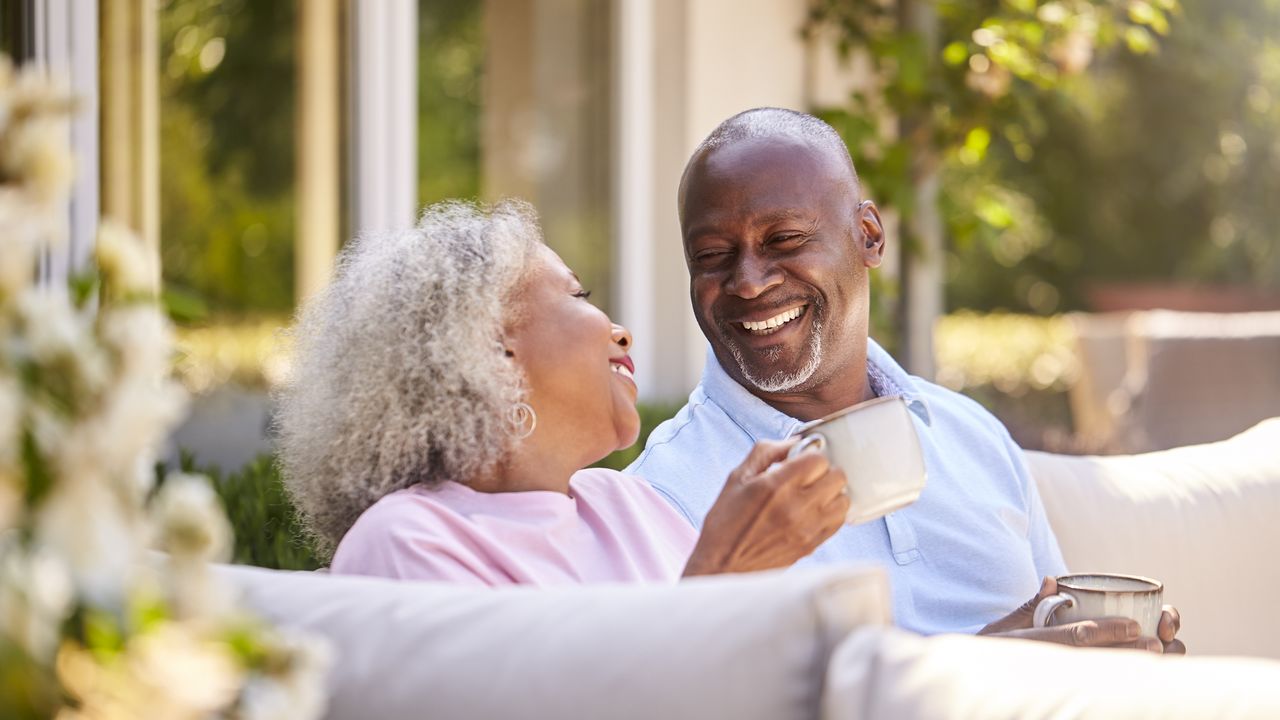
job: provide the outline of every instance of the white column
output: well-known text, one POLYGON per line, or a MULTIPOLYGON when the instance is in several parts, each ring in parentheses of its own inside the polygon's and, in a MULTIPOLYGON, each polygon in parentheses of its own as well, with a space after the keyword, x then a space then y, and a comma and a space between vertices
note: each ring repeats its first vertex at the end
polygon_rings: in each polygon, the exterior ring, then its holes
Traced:
MULTIPOLYGON (((901 137, 913 138, 911 152, 911 175, 914 199, 913 213, 902 218, 902 227, 917 244, 917 252, 902 255, 902 304, 899 309, 904 349, 902 361, 908 371, 929 380, 934 379, 935 365, 933 332, 938 319, 944 313, 945 253, 945 229, 939 206, 940 160, 936 150, 928 144, 933 121, 926 113, 916 117, 901 117, 901 137)), ((900 25, 914 32, 923 41, 925 57, 936 63, 938 24, 934 3, 923 0, 903 0, 898 7, 900 25)))
MULTIPOLYGON (((101 75, 101 204, 103 217, 122 223, 140 235, 151 250, 159 253, 159 86, 157 12, 155 0, 102 0, 101 23, 102 52, 101 75)), ((77 22, 84 17, 96 19, 95 15, 76 12, 77 22)))
POLYGON ((339 217, 340 179, 340 33, 338 28, 340 9, 339 0, 307 0, 298 5, 298 98, 296 118, 296 201, 297 225, 295 241, 295 300, 300 304, 323 287, 328 280, 340 241, 339 217))
POLYGON ((59 285, 66 282, 68 275, 82 271, 89 259, 97 230, 99 213, 98 174, 98 23, 97 0, 37 0, 31 4, 32 35, 34 56, 32 61, 47 68, 52 75, 68 82, 71 93, 78 100, 79 110, 70 121, 69 140, 76 162, 76 176, 71 189, 70 205, 65 232, 66 245, 50 249, 42 259, 41 276, 44 281, 59 285))
POLYGON ((613 17, 615 45, 615 108, 614 149, 615 161, 614 236, 616 245, 613 272, 618 320, 629 328, 636 339, 631 355, 635 363, 642 398, 649 400, 659 396, 664 388, 657 378, 655 356, 660 338, 655 320, 654 291, 654 132, 654 8, 652 0, 617 0, 613 17))
POLYGON ((417 149, 416 145, 417 91, 417 5, 415 0, 348 0, 351 51, 350 86, 348 95, 350 126, 352 229, 356 232, 411 227, 417 211, 417 149))

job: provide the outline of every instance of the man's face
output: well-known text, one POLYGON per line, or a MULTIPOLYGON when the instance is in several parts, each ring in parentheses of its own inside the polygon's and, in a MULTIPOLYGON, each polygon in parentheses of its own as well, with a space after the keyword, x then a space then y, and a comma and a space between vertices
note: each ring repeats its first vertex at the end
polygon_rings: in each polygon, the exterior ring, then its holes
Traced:
POLYGON ((723 368, 742 385, 766 393, 794 393, 814 389, 865 353, 868 306, 867 267, 878 265, 883 246, 878 213, 870 202, 859 204, 855 180, 841 158, 807 142, 781 138, 759 138, 729 143, 695 158, 686 175, 681 199, 681 222, 695 316, 723 368))

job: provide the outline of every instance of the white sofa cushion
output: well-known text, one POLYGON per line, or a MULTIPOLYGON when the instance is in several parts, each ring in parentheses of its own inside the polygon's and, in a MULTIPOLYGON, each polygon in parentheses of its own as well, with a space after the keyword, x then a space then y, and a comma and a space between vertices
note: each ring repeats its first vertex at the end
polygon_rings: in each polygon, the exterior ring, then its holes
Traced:
POLYGON ((218 571, 244 590, 249 605, 281 625, 319 632, 335 645, 330 718, 629 718, 771 720, 816 717, 829 652, 855 627, 889 622, 887 577, 877 569, 828 569, 695 579, 672 586, 601 585, 549 590, 460 588, 454 586, 223 566, 218 571))
POLYGON ((1280 717, 1280 663, 1268 659, 1165 657, 1134 650, 1080 650, 1036 642, 951 635, 925 638, 885 628, 860 629, 837 648, 831 659, 822 711, 824 719, 892 718, 896 720, 1100 718, 1170 720, 1211 718, 1273 720, 1280 717))
POLYGON ((1178 606, 1183 618, 1182 637, 1194 654, 1244 654, 1280 658, 1280 625, 1272 621, 1280 587, 1280 449, 1280 419, 1276 417, 1226 441, 1134 456, 1098 457, 1071 457, 1029 452, 1028 461, 1067 564, 1073 572, 1105 571, 1152 576, 1165 582, 1165 602, 1178 606))

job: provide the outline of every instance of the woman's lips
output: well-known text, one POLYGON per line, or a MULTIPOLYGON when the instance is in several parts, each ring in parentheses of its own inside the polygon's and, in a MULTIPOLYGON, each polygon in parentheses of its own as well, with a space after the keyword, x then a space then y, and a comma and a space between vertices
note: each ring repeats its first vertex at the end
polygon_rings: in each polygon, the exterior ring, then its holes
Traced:
POLYGON ((612 370, 616 373, 620 374, 634 382, 634 376, 635 372, 634 363, 630 357, 625 355, 620 357, 611 359, 612 370))

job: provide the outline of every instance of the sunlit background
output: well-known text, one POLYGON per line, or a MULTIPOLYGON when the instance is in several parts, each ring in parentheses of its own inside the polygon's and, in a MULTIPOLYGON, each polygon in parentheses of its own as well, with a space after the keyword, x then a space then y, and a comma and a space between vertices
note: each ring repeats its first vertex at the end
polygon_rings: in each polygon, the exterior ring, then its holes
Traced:
MULTIPOLYGON (((430 0, 262 2, 239 0, 64 1, 38 22, 69 28, 63 50, 94 98, 93 178, 79 192, 159 245, 165 298, 180 328, 179 376, 199 397, 173 445, 194 463, 231 472, 270 449, 268 389, 288 375, 288 341, 279 333, 302 298, 322 286, 341 242, 364 230, 409 225, 422 205, 448 198, 524 197, 539 209, 548 239, 593 291, 592 299, 635 332, 646 429, 676 408, 699 377, 705 345, 690 314, 673 197, 679 173, 692 148, 717 122, 742 109, 771 103, 818 113, 845 135, 869 196, 887 212, 892 258, 875 277, 874 335, 913 371, 971 395, 998 414, 1024 446, 1074 452, 1122 452, 1222 438, 1280 410, 1280 321, 1262 311, 1280 311, 1280 4, 1274 0, 897 0, 430 0), (1225 312, 1206 318, 1138 311, 1225 312)), ((0 35, 10 54, 39 54, 41 43, 24 30, 45 4, 6 0, 0 35)))

